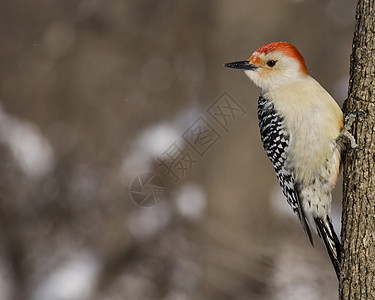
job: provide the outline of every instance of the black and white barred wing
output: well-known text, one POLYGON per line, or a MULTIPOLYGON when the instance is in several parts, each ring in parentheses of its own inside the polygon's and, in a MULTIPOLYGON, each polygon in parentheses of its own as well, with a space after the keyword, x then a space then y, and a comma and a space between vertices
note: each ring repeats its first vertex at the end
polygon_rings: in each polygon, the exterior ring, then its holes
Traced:
POLYGON ((298 194, 297 187, 294 179, 293 170, 286 166, 287 152, 289 141, 289 136, 285 129, 284 120, 276 111, 272 102, 268 101, 261 94, 258 101, 258 111, 257 109, 261 137, 263 144, 263 146, 270 160, 273 165, 278 179, 288 203, 298 217, 300 222, 310 241, 313 245, 312 235, 305 217, 298 194))

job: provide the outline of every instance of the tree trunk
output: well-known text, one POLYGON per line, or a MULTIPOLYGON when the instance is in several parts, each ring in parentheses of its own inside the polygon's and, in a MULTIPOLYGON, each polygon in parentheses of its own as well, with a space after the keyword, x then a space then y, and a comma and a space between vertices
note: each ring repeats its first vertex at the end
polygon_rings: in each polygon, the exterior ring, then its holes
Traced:
POLYGON ((342 229, 342 238, 343 244, 340 287, 340 299, 375 299, 375 169, 375 82, 374 78, 375 68, 375 9, 374 0, 359 0, 356 13, 356 24, 353 42, 353 48, 350 62, 351 66, 350 72, 349 93, 345 109, 345 114, 359 112, 353 125, 352 133, 357 142, 364 149, 360 150, 349 149, 344 156, 345 161, 344 170, 342 229))

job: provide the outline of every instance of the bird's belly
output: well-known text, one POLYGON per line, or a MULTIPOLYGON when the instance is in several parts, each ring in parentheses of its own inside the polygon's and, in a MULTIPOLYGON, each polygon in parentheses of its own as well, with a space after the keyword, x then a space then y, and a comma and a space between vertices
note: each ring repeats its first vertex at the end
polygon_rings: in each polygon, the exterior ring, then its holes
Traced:
POLYGON ((332 185, 332 180, 334 185, 338 171, 338 166, 340 158, 339 152, 336 148, 335 140, 330 138, 319 131, 319 128, 307 125, 296 127, 296 130, 291 133, 289 149, 288 162, 294 163, 294 172, 296 181, 306 184, 310 184, 315 178, 320 178, 332 185))

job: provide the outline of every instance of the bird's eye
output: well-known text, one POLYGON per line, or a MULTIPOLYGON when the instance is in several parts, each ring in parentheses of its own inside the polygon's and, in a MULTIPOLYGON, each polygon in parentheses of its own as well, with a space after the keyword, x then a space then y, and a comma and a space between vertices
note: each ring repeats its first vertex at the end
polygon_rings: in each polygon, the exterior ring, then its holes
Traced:
POLYGON ((269 60, 268 62, 267 60, 267 65, 270 67, 274 67, 277 61, 275 60, 269 60))

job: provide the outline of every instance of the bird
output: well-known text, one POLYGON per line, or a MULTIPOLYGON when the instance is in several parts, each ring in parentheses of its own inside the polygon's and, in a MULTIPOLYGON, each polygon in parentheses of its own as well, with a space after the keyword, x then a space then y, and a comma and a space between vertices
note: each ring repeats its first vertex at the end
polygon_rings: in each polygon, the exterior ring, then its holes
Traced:
MULTIPOLYGON (((348 131, 344 127, 344 120, 342 110, 329 93, 309 74, 304 58, 295 46, 286 42, 273 42, 262 46, 254 52, 248 60, 225 63, 225 67, 242 70, 261 91, 258 101, 257 112, 260 130, 260 134, 264 149, 273 166, 283 192, 289 205, 297 216, 313 247, 312 229, 323 241, 338 278, 340 278, 340 267, 341 243, 334 230, 331 219, 331 206, 332 198, 331 193, 335 185, 339 173, 343 148, 342 137, 348 135, 348 131)), ((356 145, 349 136, 350 141, 356 145)))

